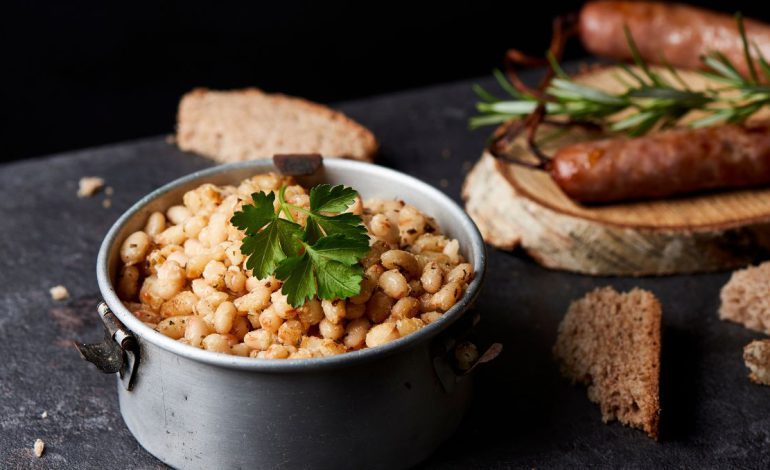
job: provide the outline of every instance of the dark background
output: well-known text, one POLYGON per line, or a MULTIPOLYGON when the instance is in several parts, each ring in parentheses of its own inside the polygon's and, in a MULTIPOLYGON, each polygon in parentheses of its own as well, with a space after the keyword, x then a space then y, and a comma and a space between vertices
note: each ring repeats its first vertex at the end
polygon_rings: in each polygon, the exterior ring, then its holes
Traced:
MULTIPOLYGON (((327 103, 484 75, 500 64, 504 50, 512 46, 540 55, 548 45, 551 19, 558 14, 579 9, 582 1, 505 1, 480 0, 454 3, 283 0, 267 2, 161 1, 152 3, 61 0, 28 1, 4 1, 0 18, 0 84, 3 122, 0 128, 0 160, 18 159, 173 131, 178 98, 193 87, 228 88, 256 86, 327 103)), ((770 22, 770 10, 759 1, 693 2, 729 12, 738 11, 770 22)), ((584 56, 579 46, 572 44, 566 57, 577 58, 584 56)))

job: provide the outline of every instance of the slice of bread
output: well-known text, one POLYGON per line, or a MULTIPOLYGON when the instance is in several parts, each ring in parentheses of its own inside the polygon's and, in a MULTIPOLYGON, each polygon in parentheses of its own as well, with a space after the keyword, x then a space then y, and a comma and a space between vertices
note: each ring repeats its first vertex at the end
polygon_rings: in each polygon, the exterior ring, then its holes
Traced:
POLYGON ((183 97, 179 104, 176 140, 182 150, 194 152, 224 163, 256 159, 270 158, 275 154, 318 153, 326 157, 340 157, 368 161, 372 161, 378 149, 378 144, 373 134, 367 129, 341 113, 322 105, 301 99, 278 94, 268 94, 256 89, 249 89, 229 91, 213 91, 205 89, 195 89, 183 97))
POLYGON ((721 302, 719 313, 721 319, 736 322, 750 329, 770 334, 770 262, 766 262, 759 265, 736 271, 732 275, 730 279, 723 287, 720 294, 721 302))
POLYGON ((555 356, 560 361, 562 374, 573 381, 588 385, 588 398, 600 405, 603 421, 608 422, 616 419, 626 425, 644 430, 651 437, 657 440, 659 425, 659 386, 661 339, 661 305, 652 293, 639 289, 634 289, 627 293, 619 293, 609 286, 595 290, 571 304, 567 313, 558 328, 558 336, 554 349, 555 356))
POLYGON ((744 349, 743 356, 746 367, 750 370, 749 379, 758 384, 770 385, 770 340, 765 339, 763 340, 755 340, 748 344, 744 349))

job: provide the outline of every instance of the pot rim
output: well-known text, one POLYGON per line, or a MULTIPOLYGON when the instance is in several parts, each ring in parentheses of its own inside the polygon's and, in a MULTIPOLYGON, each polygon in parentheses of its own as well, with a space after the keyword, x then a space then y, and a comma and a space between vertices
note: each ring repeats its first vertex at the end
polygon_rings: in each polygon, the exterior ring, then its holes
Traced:
POLYGON ((366 348, 337 355, 318 358, 274 360, 235 356, 198 349, 171 339, 149 327, 129 312, 118 297, 110 278, 108 264, 109 256, 118 234, 127 222, 144 208, 147 204, 179 186, 198 180, 202 185, 207 177, 238 170, 253 169, 255 173, 276 170, 271 160, 255 160, 220 165, 197 171, 167 183, 143 197, 122 214, 109 230, 99 249, 96 268, 99 288, 105 302, 124 325, 137 337, 167 351, 195 361, 215 366, 256 372, 301 372, 350 366, 393 354, 427 341, 446 329, 462 316, 469 308, 478 295, 485 275, 486 265, 486 248, 478 228, 461 207, 441 191, 409 175, 377 165, 352 160, 324 158, 323 165, 332 168, 366 173, 404 180, 408 186, 417 187, 447 208, 457 225, 456 229, 466 232, 471 240, 470 247, 464 247, 473 254, 475 275, 461 299, 438 320, 404 337, 381 346, 366 348))

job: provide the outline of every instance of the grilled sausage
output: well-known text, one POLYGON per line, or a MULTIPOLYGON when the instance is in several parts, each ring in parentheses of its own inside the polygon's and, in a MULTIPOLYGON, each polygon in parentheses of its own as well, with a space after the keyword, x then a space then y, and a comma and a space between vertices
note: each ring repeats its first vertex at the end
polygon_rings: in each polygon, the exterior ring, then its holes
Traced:
POLYGON ((606 139, 569 145, 558 150, 546 168, 560 188, 572 199, 586 203, 602 203, 626 200, 652 199, 712 189, 745 187, 770 184, 770 124, 749 125, 723 125, 694 129, 675 129, 636 138, 622 138, 606 139))
MULTIPOLYGON (((686 5, 648 2, 614 1, 596 1, 585 4, 579 15, 580 37, 585 48, 593 54, 620 60, 632 59, 623 26, 627 25, 644 59, 651 63, 661 63, 661 54, 674 66, 695 69, 702 68, 701 56, 716 51, 723 53, 744 76, 749 72, 743 54, 743 47, 735 20, 732 16, 686 5)), ((749 41, 754 42, 765 57, 770 58, 770 25, 747 19, 744 23, 749 41)))

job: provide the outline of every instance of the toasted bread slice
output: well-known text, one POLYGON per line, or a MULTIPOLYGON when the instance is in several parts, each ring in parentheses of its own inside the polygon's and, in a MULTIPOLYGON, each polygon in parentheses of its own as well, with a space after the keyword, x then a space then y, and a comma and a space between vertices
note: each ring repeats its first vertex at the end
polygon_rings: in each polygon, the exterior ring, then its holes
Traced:
POLYGON ((593 291, 571 304, 567 313, 559 326, 554 352, 561 365, 563 375, 574 381, 588 385, 588 398, 600 405, 603 421, 608 422, 616 419, 626 425, 644 430, 651 437, 657 440, 659 425, 659 398, 661 305, 652 293, 639 289, 634 289, 627 293, 619 293, 610 287, 604 287, 593 291))
POLYGON ((766 262, 757 266, 753 266, 733 272, 731 278, 723 287, 720 294, 721 302, 719 313, 721 319, 738 323, 750 329, 770 334, 770 262, 766 262))
POLYGON ((196 89, 182 97, 178 112, 176 142, 182 150, 194 152, 224 163, 256 159, 271 158, 274 154, 297 153, 319 153, 326 157, 338 157, 372 161, 378 149, 378 144, 373 134, 367 129, 341 113, 325 106, 301 99, 278 94, 268 94, 256 89, 249 89, 229 91, 215 91, 204 89, 196 89))

